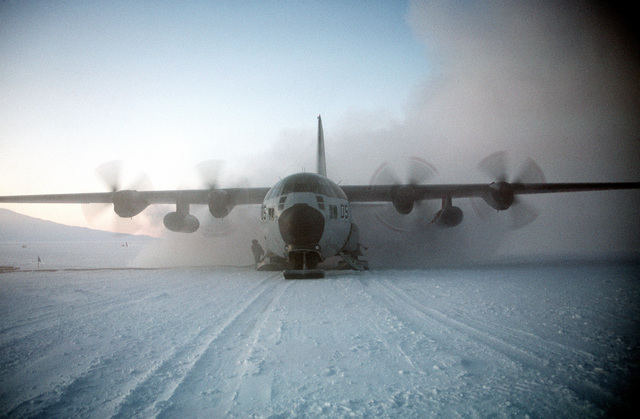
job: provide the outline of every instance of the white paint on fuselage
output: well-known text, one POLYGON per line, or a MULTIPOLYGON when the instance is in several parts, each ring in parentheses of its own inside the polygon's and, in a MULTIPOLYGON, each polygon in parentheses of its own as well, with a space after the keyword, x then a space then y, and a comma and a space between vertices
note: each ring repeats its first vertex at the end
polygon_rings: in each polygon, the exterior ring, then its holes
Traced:
POLYGON ((344 247, 351 231, 352 215, 349 203, 341 189, 333 182, 327 178, 313 173, 299 173, 283 179, 275 185, 266 196, 261 209, 261 222, 268 254, 287 258, 286 244, 281 235, 278 220, 283 212, 294 205, 305 204, 319 211, 324 216, 324 229, 319 243, 321 258, 325 259, 338 254, 344 247), (307 182, 301 187, 296 188, 291 185, 301 182, 307 182))

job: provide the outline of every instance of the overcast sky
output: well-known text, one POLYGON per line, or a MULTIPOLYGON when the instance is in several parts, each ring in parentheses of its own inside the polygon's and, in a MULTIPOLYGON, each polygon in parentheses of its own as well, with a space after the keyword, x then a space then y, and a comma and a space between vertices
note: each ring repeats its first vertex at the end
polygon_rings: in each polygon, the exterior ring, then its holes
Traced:
MULTIPOLYGON (((191 169, 202 160, 224 159, 233 175, 245 177, 252 186, 266 186, 295 171, 314 169, 316 115, 323 114, 329 176, 344 184, 366 183, 380 163, 416 155, 437 166, 442 183, 482 180, 474 167, 484 156, 501 149, 514 153, 514 166, 526 156, 533 157, 544 170, 548 181, 638 181, 640 177, 640 89, 637 44, 628 22, 601 7, 584 2, 472 1, 467 2, 425 1, 327 1, 183 2, 1 1, 0 12, 0 195, 104 191, 93 170, 106 160, 121 159, 128 163, 131 180, 139 170, 147 173, 156 188, 199 187, 191 169)), ((20 212, 71 224, 86 225, 79 206, 4 206, 20 212)))

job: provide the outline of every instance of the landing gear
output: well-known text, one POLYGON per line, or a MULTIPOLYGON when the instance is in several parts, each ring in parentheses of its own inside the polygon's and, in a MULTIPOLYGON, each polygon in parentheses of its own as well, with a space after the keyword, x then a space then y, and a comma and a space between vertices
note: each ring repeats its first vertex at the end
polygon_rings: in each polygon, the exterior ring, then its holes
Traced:
POLYGON ((367 261, 358 259, 358 256, 345 252, 341 252, 340 255, 345 263, 349 268, 353 270, 362 271, 369 270, 369 266, 367 261))
POLYGON ((289 254, 289 259, 291 267, 295 270, 310 269, 316 269, 319 262, 320 258, 318 254, 314 252, 293 252, 289 254))
POLYGON ((291 269, 283 271, 284 279, 313 279, 324 278, 324 271, 320 269, 316 269, 320 260, 320 255, 315 252, 305 251, 307 252, 289 252, 289 263, 291 269))

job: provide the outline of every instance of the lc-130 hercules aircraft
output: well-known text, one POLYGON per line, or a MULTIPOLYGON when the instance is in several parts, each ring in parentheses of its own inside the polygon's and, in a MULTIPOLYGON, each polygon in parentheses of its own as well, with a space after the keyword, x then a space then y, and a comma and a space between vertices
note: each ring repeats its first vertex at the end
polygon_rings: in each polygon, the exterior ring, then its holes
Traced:
MULTIPOLYGON (((463 221, 463 210, 453 205, 452 200, 460 198, 480 198, 496 211, 512 210, 519 206, 519 195, 531 194, 640 188, 640 182, 628 183, 546 183, 538 166, 530 159, 519 177, 512 181, 507 180, 503 154, 497 153, 482 161, 481 167, 494 177, 495 181, 487 184, 422 184, 413 176, 406 184, 393 181, 380 184, 349 186, 339 186, 327 178, 322 121, 318 115, 317 162, 317 173, 297 173, 284 178, 270 188, 222 188, 212 187, 208 189, 155 191, 117 190, 104 193, 90 193, 43 195, 1 196, 0 203, 111 203, 117 215, 124 218, 135 217, 151 204, 174 204, 177 209, 164 217, 164 226, 173 232, 192 233, 199 229, 200 222, 190 211, 190 205, 208 205, 212 217, 225 218, 236 205, 261 204, 261 223, 266 244, 266 258, 258 269, 271 270, 284 270, 285 278, 318 278, 325 274, 317 268, 318 263, 333 256, 340 256, 352 269, 367 269, 366 261, 359 260, 360 248, 358 229, 352 218, 351 203, 391 203, 397 214, 404 215, 411 213, 415 205, 425 200, 437 200, 441 202, 440 209, 430 222, 443 227, 455 227, 463 221)), ((536 216, 526 215, 520 225, 531 222, 536 216)))

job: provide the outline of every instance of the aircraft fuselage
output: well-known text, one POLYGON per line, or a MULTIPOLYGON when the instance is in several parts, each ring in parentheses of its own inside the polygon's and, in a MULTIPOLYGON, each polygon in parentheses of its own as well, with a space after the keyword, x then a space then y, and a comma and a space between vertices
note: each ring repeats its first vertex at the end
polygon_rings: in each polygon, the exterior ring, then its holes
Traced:
POLYGON ((280 257, 289 261, 294 269, 313 268, 321 261, 345 251, 354 252, 357 248, 357 229, 353 226, 351 210, 347 197, 337 184, 325 177, 314 173, 299 173, 284 178, 271 188, 265 197, 261 209, 261 223, 267 247, 267 255, 280 257))

